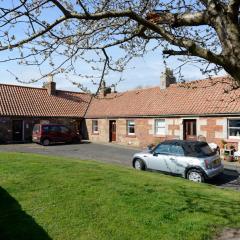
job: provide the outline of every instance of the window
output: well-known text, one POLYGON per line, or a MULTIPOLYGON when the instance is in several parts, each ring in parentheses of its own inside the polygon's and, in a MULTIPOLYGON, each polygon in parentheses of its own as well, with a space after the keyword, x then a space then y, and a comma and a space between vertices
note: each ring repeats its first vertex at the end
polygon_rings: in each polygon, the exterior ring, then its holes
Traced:
POLYGON ((182 147, 183 146, 173 145, 171 147, 171 152, 173 155, 184 156, 184 151, 182 147))
POLYGON ((195 157, 207 157, 211 156, 215 154, 211 149, 207 143, 196 143, 192 142, 194 143, 187 143, 183 145, 184 151, 186 156, 195 157))
POLYGON ((228 136, 231 138, 240 138, 240 119, 232 119, 228 121, 228 136))
POLYGON ((62 133, 66 134, 70 132, 70 131, 67 127, 63 126, 60 126, 61 130, 61 134, 62 133))
POLYGON ((165 135, 165 119, 159 119, 155 120, 155 134, 158 135, 165 135))
POLYGON ((49 133, 53 134, 56 133, 60 133, 61 131, 60 127, 58 126, 49 126, 49 133))
POLYGON ((96 134, 99 133, 98 124, 98 120, 92 120, 92 133, 96 134))
POLYGON ((165 144, 159 144, 154 150, 155 153, 158 154, 170 154, 170 151, 171 145, 165 144))
POLYGON ((40 125, 35 125, 33 129, 34 134, 35 133, 39 133, 40 131, 40 125))
POLYGON ((49 131, 49 126, 45 125, 42 126, 42 130, 44 133, 48 133, 49 131))
POLYGON ((135 124, 134 120, 128 120, 127 123, 127 134, 130 135, 135 135, 135 124))

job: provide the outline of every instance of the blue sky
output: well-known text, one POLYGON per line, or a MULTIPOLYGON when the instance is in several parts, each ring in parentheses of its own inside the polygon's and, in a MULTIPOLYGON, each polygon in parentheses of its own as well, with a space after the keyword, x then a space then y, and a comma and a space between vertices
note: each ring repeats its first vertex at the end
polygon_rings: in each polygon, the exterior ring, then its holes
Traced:
MULTIPOLYGON (((159 85, 160 77, 161 73, 165 68, 161 54, 161 51, 148 53, 144 58, 137 58, 131 61, 125 70, 121 75, 123 79, 117 86, 117 91, 124 91, 128 90, 133 89, 140 86, 145 87, 155 86, 159 85)), ((15 84, 30 86, 34 86, 41 87, 44 81, 40 81, 36 83, 28 84, 23 84, 16 81, 14 76, 10 72, 14 73, 17 76, 23 81, 28 81, 30 78, 39 76, 37 70, 21 65, 19 65, 15 62, 10 62, 1 64, 0 73, 1 77, 0 79, 0 83, 15 84)), ((207 77, 201 74, 198 68, 188 64, 183 68, 182 72, 186 81, 201 79, 207 77)), ((79 89, 66 79, 64 75, 58 75, 54 77, 54 81, 56 81, 58 89, 61 89, 75 91, 79 89)), ((113 73, 106 77, 106 81, 108 85, 115 83, 120 79, 120 75, 113 73)), ((94 92, 95 88, 89 80, 85 80, 79 79, 69 75, 72 80, 83 82, 82 83, 94 92)), ((180 63, 173 56, 172 58, 168 59, 167 66, 173 69, 177 68, 180 63)), ((89 71, 88 66, 81 66, 85 72, 89 71)), ((223 75, 224 71, 219 74, 223 75)))

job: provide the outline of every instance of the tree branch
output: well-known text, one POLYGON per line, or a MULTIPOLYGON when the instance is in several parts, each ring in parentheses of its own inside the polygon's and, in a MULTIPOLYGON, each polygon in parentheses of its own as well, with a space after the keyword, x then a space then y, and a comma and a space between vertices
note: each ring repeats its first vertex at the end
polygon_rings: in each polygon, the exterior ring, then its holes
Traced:
POLYGON ((173 56, 182 55, 191 55, 189 51, 183 51, 185 50, 179 51, 174 50, 168 49, 170 50, 163 50, 163 54, 171 56, 175 55, 173 56))
POLYGON ((240 0, 230 0, 228 5, 227 8, 227 12, 231 14, 232 15, 232 19, 237 23, 238 23, 239 10, 240 4, 240 0))
POLYGON ((196 26, 205 25, 209 24, 208 19, 208 13, 206 12, 200 12, 190 13, 178 14, 166 12, 162 12, 158 11, 160 12, 156 12, 148 14, 147 19, 148 20, 156 24, 164 24, 169 25, 172 27, 191 26, 196 26))
POLYGON ((203 48, 196 44, 193 40, 186 38, 181 37, 177 37, 165 30, 165 28, 161 26, 159 26, 149 21, 148 21, 141 17, 137 14, 133 12, 131 14, 131 18, 135 20, 143 25, 149 29, 159 34, 166 40, 172 44, 176 46, 185 48, 186 49, 191 53, 191 55, 200 57, 205 59, 208 61, 221 65, 223 64, 223 60, 221 56, 221 55, 214 54, 214 53, 207 49, 203 48))
POLYGON ((72 14, 57 0, 50 0, 54 5, 60 9, 63 14, 67 17, 68 17, 72 14))
POLYGON ((81 0, 77 0, 77 4, 78 2, 79 4, 83 10, 86 15, 87 16, 91 15, 90 14, 86 8, 83 4, 81 0))

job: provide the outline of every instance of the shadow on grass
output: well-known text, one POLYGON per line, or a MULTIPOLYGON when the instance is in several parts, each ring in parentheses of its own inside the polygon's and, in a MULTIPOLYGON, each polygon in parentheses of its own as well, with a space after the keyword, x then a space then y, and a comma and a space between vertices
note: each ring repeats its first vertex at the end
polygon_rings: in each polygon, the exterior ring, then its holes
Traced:
POLYGON ((211 193, 205 194, 200 192, 194 191, 189 191, 189 189, 185 187, 178 187, 177 191, 179 196, 180 196, 185 199, 185 205, 181 207, 182 208, 177 210, 183 212, 187 211, 190 213, 203 213, 218 217, 216 218, 220 218, 223 220, 227 221, 227 224, 234 224, 239 226, 240 214, 239 216, 240 210, 240 199, 233 202, 232 201, 228 199, 223 199, 216 196, 213 200, 213 196, 211 196, 211 193))
POLYGON ((51 240, 51 239, 43 228, 36 223, 35 220, 24 211, 22 209, 19 203, 10 195, 9 195, 7 191, 0 187, 0 239, 3 240, 51 240))

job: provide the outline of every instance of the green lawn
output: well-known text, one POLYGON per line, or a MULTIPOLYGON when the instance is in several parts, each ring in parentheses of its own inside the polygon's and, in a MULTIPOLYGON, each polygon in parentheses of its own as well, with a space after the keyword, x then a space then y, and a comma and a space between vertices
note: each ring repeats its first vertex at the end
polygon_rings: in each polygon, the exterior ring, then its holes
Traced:
POLYGON ((116 239, 160 239, 164 240, 173 239, 188 239, 192 240, 201 239, 209 239, 224 226, 240 227, 240 192, 223 190, 204 184, 196 184, 180 178, 166 176, 158 173, 140 172, 127 168, 94 162, 38 155, 10 153, 0 153, 0 240, 51 240, 93 239, 102 240, 107 239, 111 240, 116 239))

